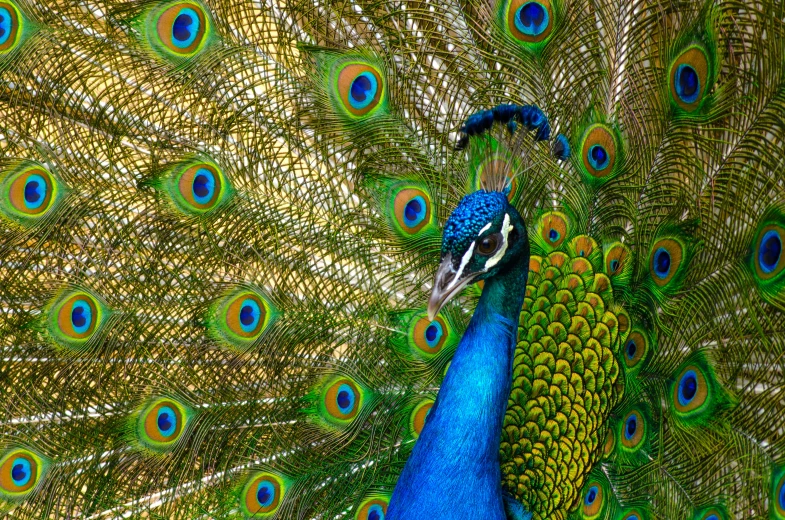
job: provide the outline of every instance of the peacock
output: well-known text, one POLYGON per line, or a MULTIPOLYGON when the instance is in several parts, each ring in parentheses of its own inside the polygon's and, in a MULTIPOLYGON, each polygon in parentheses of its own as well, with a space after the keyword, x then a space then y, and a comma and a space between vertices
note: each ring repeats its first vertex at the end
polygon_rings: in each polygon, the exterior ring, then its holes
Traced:
POLYGON ((785 516, 785 5, 769 0, 0 0, 0 513, 8 518, 460 520, 726 520, 785 516))

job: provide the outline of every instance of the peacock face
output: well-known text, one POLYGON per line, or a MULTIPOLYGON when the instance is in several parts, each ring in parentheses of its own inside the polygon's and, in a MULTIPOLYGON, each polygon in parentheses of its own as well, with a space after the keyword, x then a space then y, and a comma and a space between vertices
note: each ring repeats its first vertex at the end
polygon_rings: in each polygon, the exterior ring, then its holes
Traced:
POLYGON ((517 261, 526 249, 527 237, 523 221, 516 209, 508 203, 506 195, 501 192, 480 190, 464 197, 450 216, 444 228, 441 255, 441 264, 436 274, 433 288, 428 307, 429 315, 432 319, 445 303, 469 284, 481 280, 491 278, 513 261, 517 261))

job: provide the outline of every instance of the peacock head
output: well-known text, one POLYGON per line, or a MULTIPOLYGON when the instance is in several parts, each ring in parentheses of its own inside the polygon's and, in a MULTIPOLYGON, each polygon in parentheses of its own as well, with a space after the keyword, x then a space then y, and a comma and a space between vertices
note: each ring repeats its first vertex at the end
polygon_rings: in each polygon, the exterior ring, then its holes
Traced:
POLYGON ((441 254, 441 264, 437 271, 428 305, 428 316, 432 320, 446 302, 471 283, 492 278, 512 266, 528 260, 529 246, 525 225, 519 213, 508 201, 506 194, 500 191, 490 191, 480 190, 464 197, 450 216, 444 227, 441 254))

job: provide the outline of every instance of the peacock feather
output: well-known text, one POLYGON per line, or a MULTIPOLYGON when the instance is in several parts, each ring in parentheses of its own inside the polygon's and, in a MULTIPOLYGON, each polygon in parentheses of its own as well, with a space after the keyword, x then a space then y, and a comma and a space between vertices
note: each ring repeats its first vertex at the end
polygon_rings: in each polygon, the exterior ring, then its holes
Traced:
POLYGON ((785 125, 785 8, 780 2, 713 0, 352 0, 0 0, 0 514, 10 518, 510 519, 671 520, 785 519, 785 125))

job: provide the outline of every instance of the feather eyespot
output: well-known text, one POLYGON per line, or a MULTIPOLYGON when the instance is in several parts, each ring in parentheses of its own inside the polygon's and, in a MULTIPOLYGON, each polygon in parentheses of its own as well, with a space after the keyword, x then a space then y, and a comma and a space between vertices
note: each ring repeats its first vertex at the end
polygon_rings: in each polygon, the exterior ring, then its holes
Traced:
POLYGON ((676 379, 673 389, 673 394, 672 398, 675 409, 682 414, 686 414, 697 411, 706 403, 709 398, 709 387, 703 372, 698 366, 693 365, 689 365, 684 368, 676 379))
POLYGON ((97 309, 92 299, 87 295, 78 295, 73 297, 63 304, 58 312, 58 323, 62 332, 67 335, 75 339, 82 339, 90 335, 95 330, 97 309))
POLYGON ((773 480, 772 492, 773 491, 772 501, 774 505, 774 510, 780 518, 785 518, 785 472, 781 472, 778 479, 776 476, 773 480))
POLYGON ((598 482, 590 482, 583 497, 582 506, 582 510, 584 517, 591 518, 598 516, 602 509, 603 503, 603 488, 598 482))
POLYGON ((603 447, 603 455, 607 457, 612 453, 615 446, 615 437, 614 433, 612 429, 608 429, 606 440, 603 447))
POLYGON ((41 480, 44 469, 44 464, 42 459, 30 451, 19 448, 6 453, 0 460, 0 498, 19 499, 32 492, 41 480))
POLYGON ((399 228, 405 233, 411 235, 418 232, 431 222, 432 217, 430 197, 424 191, 417 188, 405 188, 398 191, 393 198, 392 211, 396 222, 399 228))
POLYGON ((185 407, 171 399, 158 399, 144 409, 139 416, 137 431, 139 440, 144 447, 161 452, 170 451, 178 442, 184 433, 189 417, 189 412, 185 407))
POLYGON ((720 510, 715 508, 711 508, 703 513, 700 517, 700 520, 725 520, 725 516, 720 510))
POLYGON ((753 257, 753 262, 754 268, 758 276, 764 280, 769 280, 780 274, 785 267, 785 261, 782 254, 783 244, 783 236, 785 236, 785 229, 776 224, 768 224, 761 229, 755 242, 755 247, 753 257))
POLYGON ((557 212, 550 212, 543 215, 540 221, 540 228, 539 232, 540 236, 550 248, 558 248, 564 241, 568 233, 568 223, 567 218, 564 214, 557 212))
POLYGON ((693 45, 684 50, 672 63, 670 69, 670 89, 672 100, 681 108, 689 112, 694 111, 699 105, 705 94, 709 79, 709 60, 705 50, 699 45, 693 45))
POLYGON ((276 313, 272 304, 261 294, 249 289, 238 289, 219 300, 212 308, 209 328, 213 336, 230 347, 243 349, 252 345, 269 327, 276 313))
POLYGON ((222 173, 215 165, 208 163, 188 164, 188 166, 180 171, 176 187, 179 196, 176 200, 184 211, 195 214, 203 214, 215 208, 224 198, 226 194, 226 183, 222 173))
POLYGON ((261 298, 254 294, 249 292, 238 296, 229 303, 226 308, 226 323, 232 332, 243 338, 254 338, 259 335, 267 320, 267 314, 265 303, 261 298))
POLYGON ((433 321, 428 320, 427 317, 421 317, 414 322, 412 333, 414 344, 421 353, 430 356, 437 354, 443 347, 449 336, 450 330, 447 324, 441 316, 437 316, 433 321))
POLYGON ((17 48, 20 41, 24 26, 24 18, 15 5, 9 2, 0 2, 0 56, 8 53, 17 48))
POLYGON ((626 366, 630 369, 635 368, 647 356, 649 348, 649 342, 645 335, 638 330, 633 330, 628 337, 624 345, 623 353, 626 366))
POLYGON ((538 43, 543 41, 551 34, 553 27, 553 10, 550 1, 546 0, 539 1, 523 0, 511 0, 507 8, 507 17, 506 26, 512 37, 521 42, 528 43, 538 43))
POLYGON ((595 245, 594 241, 590 238, 586 236, 580 236, 575 239, 574 249, 579 257, 588 258, 592 253, 594 249, 595 245))
POLYGON ((433 406, 434 401, 428 398, 416 406, 413 410, 410 416, 410 429, 414 438, 418 438, 424 427, 425 422, 433 406))
POLYGON ((652 276, 651 277, 655 284, 661 287, 665 286, 672 280, 679 270, 681 266, 684 255, 684 247, 677 240, 666 238, 656 242, 652 248, 649 264, 652 276))
POLYGON ((331 422, 345 425, 356 417, 363 403, 363 395, 361 390, 355 382, 348 378, 340 378, 327 386, 323 392, 322 401, 323 408, 326 413, 325 418, 331 422))
POLYGON ((628 265, 629 259, 631 255, 629 249, 624 245, 620 243, 614 243, 605 253, 605 271, 608 276, 613 278, 624 272, 624 268, 628 265))
POLYGON ((336 85, 338 94, 343 106, 351 115, 356 117, 365 116, 373 112, 379 106, 385 94, 385 89, 381 73, 374 67, 366 63, 349 63, 344 65, 337 74, 336 85))
POLYGON ((363 503, 355 516, 354 515, 355 520, 384 520, 385 516, 387 513, 387 501, 380 498, 376 498, 363 502, 363 503))
POLYGON ((389 501, 386 497, 382 497, 372 497, 367 499, 362 502, 355 516, 355 520, 384 520, 386 515, 389 501))
POLYGON ((780 260, 782 249, 782 238, 777 230, 773 229, 767 231, 762 237, 758 257, 758 264, 760 268, 765 274, 769 274, 777 268, 780 260))
POLYGON ((646 426, 642 414, 635 410, 629 412, 621 424, 621 433, 620 438, 623 446, 629 449, 636 449, 640 446, 642 441, 645 437, 645 432, 646 426))
POLYGON ((274 516, 281 504, 286 490, 286 483, 282 478, 272 473, 265 472, 253 476, 246 485, 243 491, 243 500, 244 512, 248 517, 257 518, 268 518, 274 516))
POLYGON ((642 514, 637 511, 633 510, 626 513, 622 516, 622 520, 642 520, 645 518, 642 514))
POLYGON ((211 30, 209 18, 203 7, 195 3, 189 2, 178 2, 158 12, 154 22, 157 39, 161 47, 172 56, 186 58, 193 56, 203 49, 211 30))
POLYGON ((44 168, 36 164, 26 163, 26 164, 7 175, 2 183, 3 201, 0 208, 7 217, 21 222, 33 222, 41 219, 51 212, 60 198, 60 194, 64 187, 56 177, 44 168))
POLYGON ((617 158, 617 148, 616 141, 611 131, 604 125, 596 124, 591 126, 585 131, 582 139, 581 152, 582 162, 585 170, 590 176, 598 179, 603 178, 611 174, 614 170, 617 158))
POLYGON ((47 328, 51 337, 58 345, 74 349, 80 349, 87 345, 90 341, 103 327, 107 319, 109 312, 108 308, 96 297, 85 291, 80 290, 67 293, 55 301, 50 310, 47 328))

